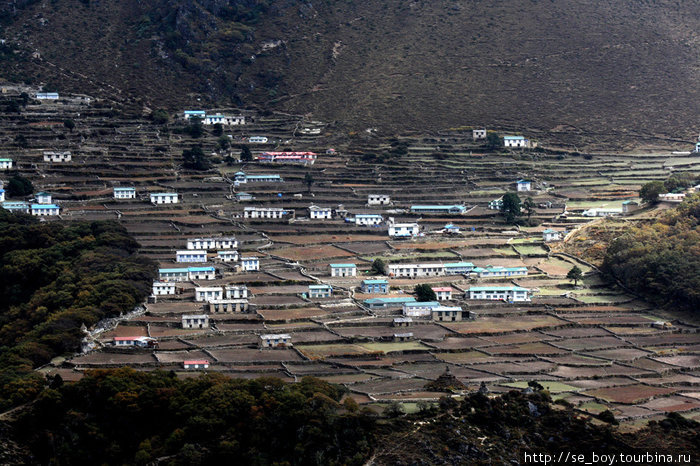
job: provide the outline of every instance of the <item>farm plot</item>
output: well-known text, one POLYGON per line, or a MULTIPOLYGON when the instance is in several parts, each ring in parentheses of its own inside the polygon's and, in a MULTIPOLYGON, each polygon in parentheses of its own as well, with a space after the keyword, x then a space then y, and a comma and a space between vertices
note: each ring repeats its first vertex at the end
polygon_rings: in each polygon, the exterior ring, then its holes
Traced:
MULTIPOLYGON (((557 394, 567 392, 577 392, 582 389, 561 382, 542 380, 540 381, 535 381, 538 383, 546 390, 553 394, 557 394)), ((526 389, 528 386, 528 382, 523 381, 519 382, 513 382, 509 383, 501 384, 500 385, 511 388, 522 389, 526 389)))
POLYGON ((478 334, 501 333, 516 331, 523 331, 553 327, 560 326, 568 323, 556 317, 547 315, 526 315, 515 318, 511 317, 504 318, 500 317, 481 317, 474 321, 455 323, 444 323, 445 326, 454 331, 464 334, 478 334))
POLYGON ((302 319, 306 319, 318 317, 323 317, 328 315, 328 311, 315 307, 306 307, 304 308, 276 309, 262 309, 257 312, 266 320, 273 321, 287 320, 288 321, 302 319))
POLYGON ((276 255, 294 261, 315 261, 326 260, 332 258, 337 258, 352 257, 353 254, 331 245, 324 245, 322 246, 293 247, 277 249, 271 252, 276 255))
POLYGON ((678 389, 648 386, 648 385, 635 384, 616 387, 604 388, 583 392, 587 395, 610 402, 628 404, 638 403, 649 398, 666 395, 676 392, 678 389))

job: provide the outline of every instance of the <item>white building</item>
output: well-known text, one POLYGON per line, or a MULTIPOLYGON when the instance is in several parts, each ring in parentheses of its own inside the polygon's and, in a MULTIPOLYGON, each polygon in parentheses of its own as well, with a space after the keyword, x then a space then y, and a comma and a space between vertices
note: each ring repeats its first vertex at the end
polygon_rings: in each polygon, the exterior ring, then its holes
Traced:
POLYGON ((391 223, 388 228, 388 233, 390 237, 405 238, 415 237, 419 235, 419 227, 418 223, 391 223))
POLYGON ((384 220, 382 216, 378 214, 355 214, 355 221, 356 225, 361 226, 371 226, 380 225, 384 220))
POLYGON ((523 266, 519 267, 513 267, 491 266, 490 265, 485 268, 477 267, 471 270, 470 274, 475 275, 480 278, 489 277, 499 277, 522 276, 526 276, 528 272, 526 267, 523 266))
POLYGON ((592 208, 582 212, 582 216, 589 217, 603 217, 618 216, 622 214, 622 208, 592 208))
POLYGON ((193 119, 204 119, 207 113, 203 110, 185 110, 184 113, 184 117, 186 120, 193 119))
POLYGON ((320 207, 315 205, 311 205, 308 209, 309 209, 310 219, 326 219, 330 220, 332 217, 332 207, 320 207))
POLYGON ((437 300, 439 301, 450 300, 452 297, 452 291, 453 291, 451 287, 433 287, 431 288, 436 295, 437 300))
POLYGON ((368 194, 368 206, 379 205, 391 205, 391 199, 389 195, 377 194, 368 194))
POLYGON ((144 336, 128 336, 124 337, 113 337, 113 344, 118 347, 140 347, 144 348, 149 347, 153 347, 157 346, 157 340, 153 338, 144 336))
POLYGON ((283 208, 271 208, 249 207, 244 207, 244 218, 249 219, 280 219, 287 215, 294 213, 291 210, 283 208))
POLYGON ((430 317, 433 308, 441 307, 438 301, 431 301, 429 302, 406 302, 402 304, 402 313, 404 316, 415 317, 430 317))
POLYGON ((330 264, 331 272, 331 277, 352 277, 357 276, 357 269, 355 264, 347 263, 342 264, 330 264))
POLYGON ((212 238, 193 238, 187 240, 187 249, 189 250, 196 249, 194 250, 217 249, 234 249, 238 247, 238 240, 234 237, 216 237, 212 238))
POLYGON ((60 207, 56 205, 52 204, 32 204, 30 214, 36 216, 58 216, 60 213, 60 207))
POLYGON ((487 130, 484 128, 480 129, 476 129, 472 130, 472 132, 473 140, 477 140, 486 139, 487 135, 487 130))
POLYGON ((665 194, 659 194, 658 199, 659 197, 659 201, 664 202, 680 203, 681 202, 685 199, 686 195, 685 193, 667 193, 665 194))
POLYGON ((179 202, 178 193, 150 193, 150 199, 151 203, 156 205, 163 204, 175 204, 179 202))
POLYGON ((529 148, 531 145, 530 141, 523 136, 504 136, 504 146, 507 148, 529 148))
POLYGON ((252 136, 248 138, 248 142, 253 143, 266 143, 268 142, 268 138, 264 136, 252 136))
POLYGON ((291 340, 291 336, 288 334, 264 334, 260 336, 260 347, 263 348, 288 347, 292 346, 291 340))
POLYGON ((239 257, 238 251, 236 250, 220 250, 218 251, 217 252, 217 259, 221 260, 223 262, 237 262, 239 257))
POLYGON ((246 285, 230 285, 225 287, 225 293, 226 299, 247 299, 249 294, 248 289, 246 285))
POLYGON ((152 287, 152 292, 153 296, 174 295, 175 293, 175 287, 174 283, 162 282, 154 281, 152 287))
POLYGON ((240 125, 245 125, 245 116, 241 115, 231 116, 220 114, 213 114, 211 115, 207 114, 204 118, 203 125, 209 125, 220 124, 225 126, 240 125))
POLYGON ((525 180, 519 180, 516 182, 517 190, 518 192, 531 191, 531 181, 525 180))
POLYGON ((5 170, 12 169, 13 165, 13 160, 9 158, 0 158, 0 169, 5 170))
POLYGON ((209 366, 209 361, 207 360, 187 360, 183 361, 183 368, 186 369, 207 369, 209 366))
POLYGON ((543 241, 546 242, 551 242, 560 241, 562 238, 562 234, 564 234, 560 231, 555 230, 551 229, 547 229, 543 231, 543 241))
POLYGON ((61 152, 57 151, 43 151, 43 158, 44 162, 58 162, 56 163, 65 162, 70 162, 72 159, 72 155, 70 151, 65 151, 61 152))
POLYGON ((481 300, 494 300, 510 302, 515 302, 530 301, 530 289, 514 286, 485 286, 483 287, 470 287, 465 294, 468 299, 481 300))
POLYGON ((134 187, 113 187, 113 195, 114 199, 136 199, 136 191, 134 187))
POLYGON ((432 277, 445 275, 445 266, 441 263, 428 263, 424 264, 388 264, 388 272, 389 277, 404 278, 432 277))
POLYGON ((58 100, 59 98, 59 93, 55 92, 40 92, 36 93, 36 99, 39 100, 58 100))
POLYGON ((207 302, 213 300, 220 300, 224 298, 224 288, 219 286, 220 287, 195 287, 195 301, 200 302, 207 302))
POLYGON ((259 258, 252 256, 246 256, 240 258, 242 270, 245 271, 259 271, 260 267, 259 258))
POLYGON ((207 250, 181 250, 176 252, 176 262, 181 263, 200 263, 207 262, 207 250))
POLYGON ((0 189, 0 202, 4 202, 5 200, 5 190, 1 188, 0 189))
POLYGON ((40 192, 35 195, 35 200, 37 204, 51 204, 52 202, 52 198, 51 194, 44 192, 40 192))
POLYGON ((332 297, 333 290, 331 285, 322 284, 320 285, 309 285, 309 289, 308 294, 309 298, 315 299, 320 298, 328 298, 332 297))
POLYGON ((2 204, 3 209, 13 212, 30 213, 30 205, 23 201, 4 201, 2 204))
POLYGON ((209 316, 205 314, 201 314, 199 315, 182 315, 182 328, 185 329, 200 328, 200 329, 209 327, 209 316))

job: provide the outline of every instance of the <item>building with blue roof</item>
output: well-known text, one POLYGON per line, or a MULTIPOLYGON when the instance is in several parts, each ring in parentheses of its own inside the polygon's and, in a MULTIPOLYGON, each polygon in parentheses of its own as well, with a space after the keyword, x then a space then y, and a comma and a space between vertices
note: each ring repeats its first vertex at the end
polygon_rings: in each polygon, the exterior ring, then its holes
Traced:
POLYGON ((454 275, 467 274, 471 272, 474 268, 474 264, 470 262, 454 262, 452 263, 444 263, 445 275, 454 275))
POLYGON ((317 285, 309 285, 309 290, 308 292, 309 298, 315 299, 324 298, 328 298, 332 297, 333 290, 332 286, 325 284, 321 284, 317 285))
POLYGON ((371 309, 383 309, 395 307, 400 307, 407 303, 416 302, 415 298, 411 297, 396 297, 394 298, 375 298, 365 299, 363 302, 365 306, 371 309))
POLYGON ((486 277, 500 277, 519 276, 523 276, 527 275, 527 267, 510 267, 492 266, 488 266, 484 268, 476 267, 470 272, 481 278, 486 277))
POLYGON ((381 215, 377 214, 355 214, 355 224, 359 226, 374 226, 379 225, 383 223, 384 219, 381 215))
POLYGON ((0 169, 5 170, 7 170, 12 169, 13 165, 13 160, 10 158, 0 158, 0 169))
POLYGON ((477 300, 494 300, 510 302, 527 302, 531 300, 530 295, 530 289, 516 286, 484 286, 480 287, 470 287, 465 293, 465 298, 477 300))
POLYGON ((195 118, 204 119, 207 113, 203 110, 185 110, 184 113, 184 118, 186 119, 195 118))
POLYGON ((421 302, 412 301, 414 302, 407 302, 402 305, 402 312, 404 316, 415 317, 430 317, 433 309, 441 306, 439 302, 435 301, 421 302))
POLYGON ((113 195, 114 199, 136 199, 136 191, 134 187, 113 187, 113 195))
POLYGON ((525 180, 521 179, 516 182, 517 191, 520 192, 531 191, 531 188, 532 182, 528 180, 525 180))
POLYGON ((370 279, 366 280, 362 280, 361 289, 363 293, 373 293, 384 294, 388 293, 389 283, 388 285, 388 280, 382 279, 370 279))
POLYGON ((0 202, 4 202, 5 200, 5 191, 4 189, 0 189, 0 202))
POLYGON ((30 205, 26 202, 22 201, 6 201, 2 203, 2 207, 7 210, 12 212, 16 212, 29 213, 30 209, 30 205))
POLYGON ((58 216, 60 213, 60 207, 54 204, 32 204, 30 210, 31 215, 38 216, 58 216))
POLYGON ((412 205, 410 209, 412 213, 421 214, 464 214, 467 210, 464 205, 412 205))
POLYGON ((330 264, 331 274, 332 277, 352 277, 357 276, 357 268, 355 264, 349 263, 337 263, 335 264, 330 264))
POLYGON ((528 148, 532 145, 530 141, 523 136, 520 135, 516 136, 504 136, 503 141, 504 139, 504 147, 509 148, 528 148))

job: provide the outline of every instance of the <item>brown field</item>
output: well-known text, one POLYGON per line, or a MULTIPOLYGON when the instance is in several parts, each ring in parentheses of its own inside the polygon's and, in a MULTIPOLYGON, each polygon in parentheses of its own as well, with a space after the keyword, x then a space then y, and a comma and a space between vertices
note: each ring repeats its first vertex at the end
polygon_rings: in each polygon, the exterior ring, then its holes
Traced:
POLYGON ((635 385, 628 385, 619 387, 605 388, 598 389, 585 392, 585 394, 611 402, 619 403, 632 404, 657 396, 670 394, 676 392, 676 389, 669 388, 653 387, 645 385, 637 384, 635 385))
POLYGON ((300 235, 276 235, 269 237, 273 242, 297 244, 301 245, 310 244, 337 243, 364 242, 383 242, 387 240, 388 236, 372 235, 351 234, 345 235, 341 234, 335 235, 319 234, 310 235, 306 234, 300 235))
POLYGON ((546 315, 538 316, 522 316, 516 319, 493 317, 486 317, 480 318, 475 321, 455 323, 446 323, 445 326, 457 332, 465 334, 488 333, 498 333, 521 330, 531 330, 539 328, 552 327, 565 324, 567 323, 555 317, 546 315))

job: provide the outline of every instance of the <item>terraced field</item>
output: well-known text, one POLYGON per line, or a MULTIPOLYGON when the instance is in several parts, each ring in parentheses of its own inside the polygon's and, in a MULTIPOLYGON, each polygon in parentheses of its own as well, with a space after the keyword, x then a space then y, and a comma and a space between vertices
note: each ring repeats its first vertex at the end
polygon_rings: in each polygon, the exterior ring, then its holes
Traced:
MULTIPOLYGON (((700 377, 700 337, 696 323, 680 321, 605 281, 594 266, 559 252, 560 246, 542 242, 542 231, 548 228, 571 231, 592 220, 575 215, 593 206, 619 207, 622 201, 635 198, 642 181, 665 178, 669 165, 700 173, 699 155, 598 153, 592 160, 556 153, 487 153, 463 131, 400 138, 408 145, 407 155, 375 158, 367 155, 386 154, 392 143, 369 135, 337 140, 328 126, 289 115, 260 116, 248 112, 249 124, 223 130, 236 144, 253 135, 267 136, 271 143, 251 145, 253 150, 309 150, 320 154, 314 166, 225 162, 222 158, 239 154, 218 148, 218 138, 208 130, 197 140, 181 132, 182 121, 159 126, 144 118, 117 114, 99 102, 65 98, 56 103, 31 103, 19 113, 0 114, 0 157, 12 157, 19 173, 31 179, 38 190, 50 192, 62 209, 61 216, 46 221, 113 220, 121 222, 142 245, 142 252, 166 268, 189 266, 175 263, 175 251, 186 249, 187 238, 236 236, 241 254, 260 258, 260 271, 243 272, 238 263, 217 261, 211 249, 207 265, 216 267, 216 281, 196 280, 178 283, 176 295, 160 296, 109 328, 88 335, 92 350, 43 369, 75 381, 86 369, 130 365, 143 370, 166 369, 188 378, 195 372, 183 368, 186 360, 208 360, 208 369, 234 378, 273 375, 292 381, 309 374, 346 385, 359 403, 381 405, 390 400, 435 400, 443 395, 424 388, 447 368, 472 391, 484 383, 492 393, 524 388, 533 380, 588 413, 610 409, 621 419, 651 418, 672 410, 697 418, 700 377), (473 319, 445 323, 415 317, 409 327, 394 327, 402 308, 370 309, 364 299, 409 296, 419 282, 453 289, 452 299, 444 303, 472 312, 473 319), (476 266, 528 267, 528 276, 484 277, 449 275, 419 279, 378 276, 371 273, 371 261, 379 257, 387 263, 471 262, 476 266), (307 208, 312 204, 346 211, 349 219, 362 212, 420 224, 421 236, 406 240, 389 239, 386 227, 361 227, 338 216, 330 220, 310 220, 307 208), (487 206, 522 178, 532 179, 536 189, 526 194, 538 205, 531 217, 537 226, 516 228, 487 206), (246 284, 251 295, 249 312, 211 314, 207 304, 194 301, 195 287, 246 284), (464 299, 467 288, 486 285, 527 287, 533 294, 531 301, 513 303, 464 299), (214 168, 201 173, 181 168, 181 153, 196 143, 213 154, 214 168), (281 207, 296 212, 285 220, 253 220, 241 218, 244 206, 281 207), (465 204, 466 214, 410 214, 411 204, 465 204), (158 349, 125 349, 112 346, 114 337, 146 336, 158 338, 158 349), (240 170, 250 174, 279 174, 285 182, 235 185, 230 175, 240 170), (293 347, 280 349, 259 349, 260 334, 290 334, 293 347), (361 293, 362 279, 387 278, 390 295, 361 293), (149 192, 177 191, 181 202, 166 207, 149 204, 149 192), (209 324, 201 329, 181 329, 182 314, 209 313, 209 324), (329 263, 356 263, 357 277, 330 277, 329 263), (43 163, 43 150, 72 150, 73 162, 43 163), (332 298, 309 298, 309 284, 332 284, 332 298), (112 187, 136 186, 136 200, 113 200, 112 187), (575 264, 585 272, 584 280, 575 288, 564 276, 575 264), (391 195, 391 206, 367 206, 368 193, 391 195), (71 118, 77 123, 75 131, 52 123, 71 118), (252 193, 254 201, 236 202, 236 192, 252 193), (443 233, 448 222, 461 227, 458 234, 443 233), (301 131, 305 127, 322 129, 316 136, 301 131), (26 139, 26 148, 15 144, 19 135, 26 139), (304 181, 307 172, 315 179, 310 187, 304 181), (566 203, 566 209, 547 207, 553 203, 566 203), (331 146, 337 154, 324 154, 331 146)), ((651 212, 644 210, 622 220, 594 220, 602 226, 641 221, 651 212)))

